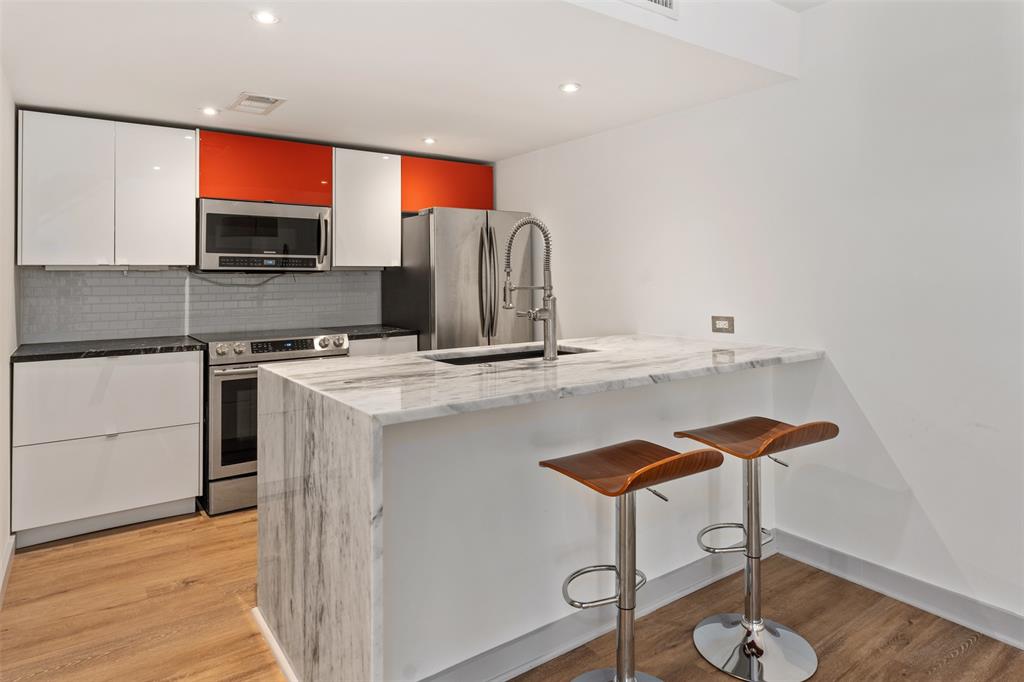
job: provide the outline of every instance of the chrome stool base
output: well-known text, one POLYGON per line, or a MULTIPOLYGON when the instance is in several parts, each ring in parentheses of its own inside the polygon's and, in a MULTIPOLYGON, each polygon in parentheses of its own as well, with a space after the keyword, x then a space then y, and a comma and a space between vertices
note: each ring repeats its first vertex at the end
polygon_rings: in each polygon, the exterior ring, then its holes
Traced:
POLYGON ((635 672, 635 677, 631 680, 617 680, 615 668, 605 668, 590 671, 574 678, 572 682, 635 682, 663 682, 658 678, 642 672, 635 672))
POLYGON ((716 614, 704 619, 695 628, 693 634, 694 643, 700 654, 710 663, 720 670, 736 678, 750 682, 801 682, 811 677, 817 669, 817 656, 810 644, 792 629, 768 619, 763 619, 761 625, 752 630, 744 622, 742 613, 716 614))

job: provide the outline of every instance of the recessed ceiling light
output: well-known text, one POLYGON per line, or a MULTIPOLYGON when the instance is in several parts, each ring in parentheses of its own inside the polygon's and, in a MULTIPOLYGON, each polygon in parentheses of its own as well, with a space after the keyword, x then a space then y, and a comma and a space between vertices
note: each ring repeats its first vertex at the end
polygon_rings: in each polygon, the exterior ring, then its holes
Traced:
POLYGON ((582 87, 580 83, 576 82, 568 82, 562 83, 559 87, 560 91, 567 94, 577 93, 582 87))
POLYGON ((436 139, 432 137, 425 137, 424 139, 423 137, 423 142, 428 145, 432 145, 436 143, 436 139))
POLYGON ((218 110, 213 107, 207 106, 202 109, 202 113, 208 116, 213 116, 217 114, 218 110))
POLYGON ((259 11, 252 14, 252 18, 258 23, 268 25, 278 23, 279 19, 272 13, 268 11, 259 11))
POLYGON ((322 184, 326 184, 329 182, 326 180, 321 180, 320 183, 322 184))
POLYGON ((384 160, 388 160, 390 157, 387 155, 382 155, 381 159, 382 158, 384 160))
POLYGON ((155 171, 157 171, 161 170, 161 166, 154 166, 151 168, 155 171))
POLYGON ((184 139, 188 140, 192 140, 193 138, 193 136, 191 135, 186 135, 185 134, 184 139))

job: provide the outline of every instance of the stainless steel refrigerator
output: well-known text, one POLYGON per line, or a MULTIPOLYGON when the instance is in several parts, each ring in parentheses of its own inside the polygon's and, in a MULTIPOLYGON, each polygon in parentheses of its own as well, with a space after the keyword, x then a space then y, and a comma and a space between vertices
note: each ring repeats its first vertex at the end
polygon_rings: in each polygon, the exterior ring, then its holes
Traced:
MULTIPOLYGON (((383 323, 419 330, 419 350, 501 344, 533 340, 533 323, 501 307, 501 287, 504 280, 504 256, 507 239, 513 225, 530 213, 446 208, 431 208, 402 220, 402 255, 400 268, 386 268, 382 276, 382 319, 383 323)), ((527 234, 524 229, 517 237, 512 260, 514 282, 526 284, 532 282, 532 233, 527 234)), ((532 295, 528 289, 515 292, 518 311, 531 308, 532 295)))

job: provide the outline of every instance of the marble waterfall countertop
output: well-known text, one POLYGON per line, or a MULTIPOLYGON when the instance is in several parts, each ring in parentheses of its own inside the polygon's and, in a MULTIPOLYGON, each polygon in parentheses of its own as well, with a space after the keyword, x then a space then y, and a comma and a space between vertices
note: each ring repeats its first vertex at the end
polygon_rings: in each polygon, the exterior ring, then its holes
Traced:
POLYGON ((381 356, 353 357, 262 365, 264 369, 350 406, 385 425, 428 419, 447 415, 676 381, 699 376, 814 360, 824 357, 824 351, 809 349, 649 335, 622 335, 561 340, 560 347, 595 351, 561 356, 554 363, 537 358, 471 365, 451 365, 429 357, 448 358, 541 347, 540 342, 381 356))
MULTIPOLYGON (((471 412, 648 386, 702 376, 819 359, 822 351, 658 336, 627 335, 563 340, 559 346, 595 351, 562 356, 552 363, 538 358, 459 366, 430 360, 540 348, 540 343, 264 364, 259 369, 258 470, 259 541, 258 608, 274 649, 281 651, 298 679, 311 682, 421 679, 462 663, 565 616, 563 609, 522 609, 536 597, 540 573, 520 570, 508 557, 540 556, 546 582, 557 585, 569 568, 565 559, 590 559, 595 547, 580 539, 583 553, 571 553, 561 533, 536 533, 544 517, 580 522, 558 527, 581 539, 593 533, 593 520, 571 510, 580 498, 540 486, 531 490, 545 515, 521 513, 522 492, 549 478, 535 464, 542 455, 558 456, 595 447, 591 434, 616 406, 582 411, 576 420, 565 420, 566 410, 577 412, 566 400, 528 424, 494 415, 485 431, 433 428, 426 420, 471 412), (534 439, 542 431, 559 444, 540 449, 534 439), (410 422, 411 428, 392 429, 393 439, 383 437, 388 426, 410 422), (425 468, 415 466, 424 453, 435 453, 425 468), (446 492, 470 484, 472 490, 455 497, 446 492), (461 522, 467 508, 474 509, 473 519, 461 522), (429 599, 419 594, 429 584, 429 599)), ((640 390, 608 402, 656 406, 662 394, 640 390)), ((654 415, 637 424, 634 437, 649 435, 654 415)), ((662 422, 657 431, 662 437, 674 427, 662 422)), ((689 535, 699 527, 677 526, 689 535)))

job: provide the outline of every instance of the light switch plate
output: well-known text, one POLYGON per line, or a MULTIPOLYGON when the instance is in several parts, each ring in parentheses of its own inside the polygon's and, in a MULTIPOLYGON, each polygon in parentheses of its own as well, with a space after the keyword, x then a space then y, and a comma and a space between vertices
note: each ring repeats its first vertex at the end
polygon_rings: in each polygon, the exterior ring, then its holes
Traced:
POLYGON ((734 325, 734 316, 712 316, 712 331, 716 333, 728 333, 732 334, 735 330, 734 325))

